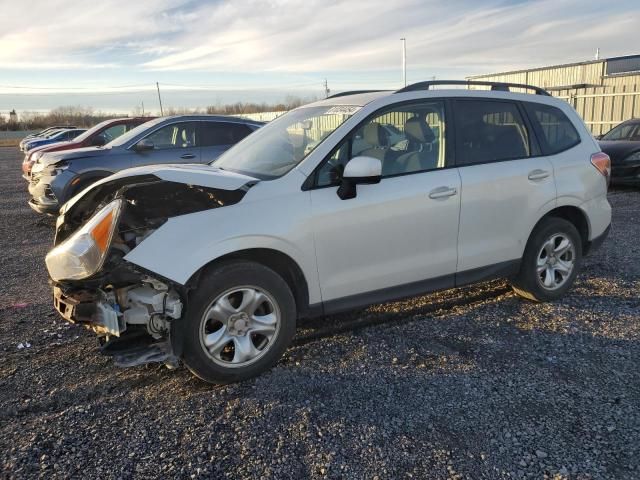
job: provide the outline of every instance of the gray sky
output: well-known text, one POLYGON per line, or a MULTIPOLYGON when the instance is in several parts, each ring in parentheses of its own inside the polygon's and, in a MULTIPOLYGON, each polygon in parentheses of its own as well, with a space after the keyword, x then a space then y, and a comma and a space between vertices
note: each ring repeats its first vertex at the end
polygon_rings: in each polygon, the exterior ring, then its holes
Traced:
POLYGON ((143 100, 148 111, 158 110, 155 83, 160 82, 166 106, 193 107, 236 101, 277 101, 289 94, 323 96, 322 82, 326 77, 333 91, 357 88, 399 88, 401 76, 400 37, 407 37, 409 82, 433 78, 463 78, 468 75, 592 59, 598 46, 604 57, 640 53, 635 44, 640 24, 640 2, 633 0, 607 2, 588 0, 521 1, 459 0, 440 1, 420 0, 257 0, 102 0, 95 2, 68 0, 0 0, 0 110, 44 110, 60 105, 83 105, 106 111, 129 112, 143 100))

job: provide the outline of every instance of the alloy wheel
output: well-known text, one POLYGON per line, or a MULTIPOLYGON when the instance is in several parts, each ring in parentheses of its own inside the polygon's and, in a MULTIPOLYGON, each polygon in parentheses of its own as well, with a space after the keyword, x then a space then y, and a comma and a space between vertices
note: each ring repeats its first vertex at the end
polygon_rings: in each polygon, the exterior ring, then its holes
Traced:
POLYGON ((274 298, 267 292, 260 288, 252 286, 242 286, 228 290, 217 297, 206 310, 202 318, 200 332, 200 342, 205 352, 216 364, 229 368, 235 368, 244 367, 253 363, 263 356, 274 342, 280 328, 281 318, 281 312, 274 298))

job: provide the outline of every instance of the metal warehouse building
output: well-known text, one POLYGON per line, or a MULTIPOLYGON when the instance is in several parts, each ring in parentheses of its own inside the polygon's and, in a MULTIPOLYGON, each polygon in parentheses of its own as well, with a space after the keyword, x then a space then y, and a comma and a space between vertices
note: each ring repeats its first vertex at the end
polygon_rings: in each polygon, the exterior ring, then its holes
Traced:
POLYGON ((545 88, 556 97, 566 99, 579 113, 595 135, 604 133, 622 121, 635 117, 640 117, 640 55, 627 56, 523 70, 467 77, 468 80, 480 80, 529 84, 545 88))

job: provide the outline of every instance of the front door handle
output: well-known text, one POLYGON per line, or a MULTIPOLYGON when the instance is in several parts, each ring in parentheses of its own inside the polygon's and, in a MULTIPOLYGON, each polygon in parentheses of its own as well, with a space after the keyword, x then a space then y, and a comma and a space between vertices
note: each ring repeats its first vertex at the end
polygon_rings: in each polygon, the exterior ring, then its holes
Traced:
POLYGON ((195 158, 195 155, 190 153, 185 153, 187 154, 183 154, 180 158, 185 159, 191 159, 195 158))
POLYGON ((540 180, 549 177, 550 173, 549 171, 538 169, 531 171, 528 175, 528 179, 531 180, 540 180))
POLYGON ((444 187, 439 187, 432 190, 429 194, 429 198, 434 199, 444 198, 456 195, 457 193, 457 188, 442 186, 444 187))

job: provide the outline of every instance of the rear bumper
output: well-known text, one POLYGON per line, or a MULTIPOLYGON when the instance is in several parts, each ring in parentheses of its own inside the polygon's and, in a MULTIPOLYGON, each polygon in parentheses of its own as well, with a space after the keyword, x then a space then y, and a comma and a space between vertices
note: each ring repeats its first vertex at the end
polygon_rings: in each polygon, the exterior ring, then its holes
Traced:
POLYGON ((588 245, 586 252, 585 250, 585 256, 592 253, 600 248, 608 236, 611 229, 611 225, 606 227, 604 232, 591 240, 588 245))

